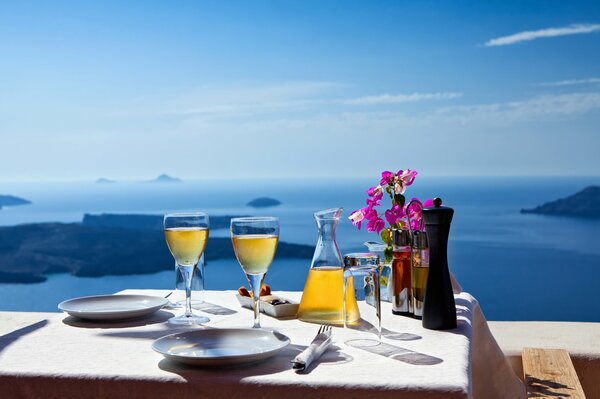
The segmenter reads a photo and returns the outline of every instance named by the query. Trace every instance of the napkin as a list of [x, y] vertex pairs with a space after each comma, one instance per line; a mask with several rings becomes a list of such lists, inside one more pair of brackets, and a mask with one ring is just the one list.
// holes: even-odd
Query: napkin
[[330, 329], [326, 331], [318, 334], [308, 347], [293, 360], [292, 361], [293, 365], [292, 368], [298, 372], [306, 371], [311, 363], [316, 360], [331, 346], [332, 340], [332, 333]]

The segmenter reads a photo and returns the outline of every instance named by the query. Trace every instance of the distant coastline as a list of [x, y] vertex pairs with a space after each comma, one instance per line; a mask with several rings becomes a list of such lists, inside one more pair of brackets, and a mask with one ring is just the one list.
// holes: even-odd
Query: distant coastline
[[574, 217], [596, 219], [600, 219], [600, 186], [588, 186], [582, 190], [568, 197], [549, 202], [531, 209], [521, 209], [521, 213], [526, 214], [535, 214]]
[[[162, 215], [91, 215], [87, 214], [81, 223], [45, 223], [27, 224], [0, 228], [0, 282], [21, 283], [38, 283], [46, 280], [45, 274], [58, 273], [69, 273], [76, 276], [87, 277], [96, 277], [111, 275], [149, 274], [172, 269], [173, 260], [166, 246], [162, 229]], [[210, 237], [204, 254], [207, 263], [213, 260], [228, 259], [235, 261], [231, 240], [226, 237]], [[314, 248], [311, 246], [280, 242], [277, 251], [277, 258], [292, 258], [311, 259]], [[230, 216], [216, 216], [211, 218], [212, 229], [226, 228], [229, 224]]]

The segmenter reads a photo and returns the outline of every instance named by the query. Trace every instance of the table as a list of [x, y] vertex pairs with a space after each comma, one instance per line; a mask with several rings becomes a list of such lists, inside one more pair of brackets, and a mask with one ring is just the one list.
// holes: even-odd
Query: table
[[[523, 385], [513, 372], [490, 332], [477, 302], [470, 294], [464, 292], [456, 295], [458, 327], [450, 331], [424, 330], [418, 320], [392, 315], [389, 303], [383, 303], [384, 344], [372, 352], [344, 345], [345, 341], [370, 334], [362, 331], [334, 328], [334, 347], [305, 374], [298, 374], [291, 370], [290, 360], [311, 342], [319, 326], [294, 320], [279, 320], [263, 315], [260, 320], [264, 327], [277, 329], [290, 337], [292, 344], [273, 358], [265, 362], [242, 367], [223, 369], [199, 369], [172, 363], [153, 351], [150, 346], [154, 339], [183, 329], [165, 324], [172, 311], [162, 310], [146, 319], [110, 324], [87, 322], [59, 313], [0, 313], [0, 398], [58, 398], [81, 397], [108, 398], [236, 398], [349, 398], [468, 398], [485, 399], [525, 397]], [[251, 311], [240, 307], [233, 291], [206, 291], [205, 300], [211, 321], [209, 325], [216, 327], [243, 327], [251, 325]], [[125, 290], [122, 294], [145, 294], [163, 296], [169, 291], [147, 290]], [[277, 292], [281, 296], [299, 301], [301, 292]]]

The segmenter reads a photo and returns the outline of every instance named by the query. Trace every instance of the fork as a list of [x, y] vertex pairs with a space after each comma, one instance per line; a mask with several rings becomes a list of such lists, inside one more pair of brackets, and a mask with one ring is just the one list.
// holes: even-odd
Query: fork
[[332, 329], [331, 325], [321, 325], [318, 331], [317, 335], [320, 335], [322, 333], [326, 333], [331, 331]]
[[321, 325], [316, 336], [308, 347], [294, 359], [292, 361], [293, 365], [292, 368], [299, 372], [304, 372], [312, 362], [316, 360], [329, 348], [332, 342], [332, 327], [329, 325]]

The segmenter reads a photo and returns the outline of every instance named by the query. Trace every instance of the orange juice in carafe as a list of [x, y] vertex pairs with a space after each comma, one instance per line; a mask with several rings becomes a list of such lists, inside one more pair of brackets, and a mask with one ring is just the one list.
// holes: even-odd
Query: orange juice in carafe
[[[319, 237], [304, 289], [298, 312], [298, 318], [302, 321], [327, 324], [344, 324], [344, 272], [342, 258], [335, 237], [335, 230], [343, 208], [335, 208], [318, 212], [314, 214], [319, 232]], [[347, 313], [346, 318], [347, 323], [356, 322], [360, 317], [356, 301], [351, 276], [347, 281], [348, 292], [346, 309]]]

